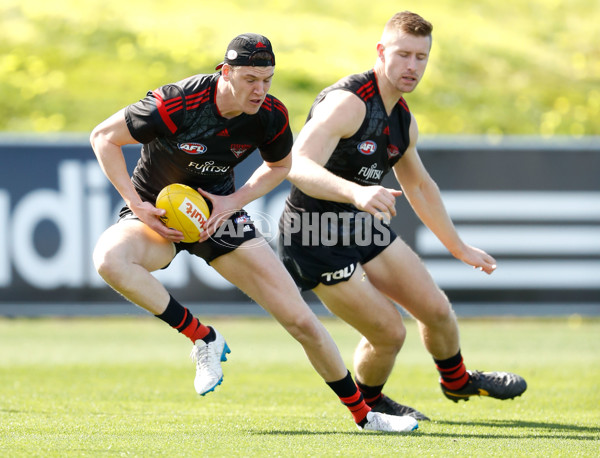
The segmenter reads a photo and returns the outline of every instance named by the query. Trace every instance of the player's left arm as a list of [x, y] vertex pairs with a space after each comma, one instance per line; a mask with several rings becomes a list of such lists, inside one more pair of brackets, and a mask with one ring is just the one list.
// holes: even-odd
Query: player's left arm
[[290, 171], [292, 162], [292, 155], [289, 154], [282, 159], [274, 162], [264, 161], [241, 187], [232, 194], [223, 196], [219, 196], [211, 194], [199, 189], [199, 192], [206, 198], [210, 199], [213, 207], [210, 217], [207, 222], [207, 230], [202, 233], [200, 241], [204, 240], [214, 233], [226, 219], [249, 203], [270, 192], [284, 180]]
[[422, 162], [417, 151], [418, 127], [415, 118], [411, 116], [410, 135], [410, 143], [402, 158], [397, 162], [393, 169], [396, 177], [402, 188], [405, 196], [419, 218], [436, 236], [454, 257], [489, 274], [496, 269], [496, 260], [484, 251], [464, 243], [460, 237], [444, 205], [439, 188], [427, 171]]
[[94, 152], [98, 160], [100, 167], [124, 200], [126, 204], [137, 217], [149, 227], [163, 237], [174, 242], [182, 241], [183, 234], [176, 230], [168, 228], [159, 220], [165, 214], [165, 210], [156, 208], [152, 203], [143, 201], [134, 187], [129, 174], [122, 149], [123, 145], [139, 143], [132, 135], [125, 119], [124, 110], [120, 110], [102, 122], [94, 128], [90, 136], [90, 141]]

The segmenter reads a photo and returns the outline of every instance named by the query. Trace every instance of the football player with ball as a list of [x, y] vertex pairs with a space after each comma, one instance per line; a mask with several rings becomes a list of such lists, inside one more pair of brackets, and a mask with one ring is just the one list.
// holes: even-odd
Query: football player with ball
[[[98, 272], [110, 286], [130, 301], [158, 317], [192, 341], [196, 366], [195, 389], [201, 395], [213, 391], [223, 380], [222, 364], [230, 350], [223, 336], [215, 329], [201, 322], [179, 303], [150, 272], [167, 267], [180, 250], [201, 257], [213, 268], [269, 312], [302, 346], [312, 365], [348, 408], [360, 429], [407, 433], [417, 428], [417, 422], [412, 416], [394, 416], [372, 411], [365, 402], [330, 335], [303, 300], [292, 279], [270, 247], [255, 229], [243, 207], [272, 190], [286, 178], [291, 166], [291, 150], [293, 139], [285, 106], [268, 92], [274, 74], [275, 58], [270, 41], [262, 35], [243, 33], [230, 42], [223, 62], [216, 73], [195, 75], [149, 92], [143, 99], [124, 108], [101, 123], [93, 130], [90, 140], [100, 166], [125, 202], [119, 221], [104, 232], [97, 243], [93, 258]], [[198, 242], [190, 239], [173, 224], [165, 224], [166, 210], [155, 206], [160, 190], [175, 183], [198, 189], [209, 208], [211, 214], [198, 228]], [[258, 149], [263, 161], [243, 186], [235, 190], [233, 170], [236, 165]], [[131, 178], [128, 173], [122, 150], [122, 145], [141, 143], [141, 156]], [[201, 200], [187, 193], [188, 200], [198, 208], [188, 208], [196, 221], [200, 221]], [[244, 230], [233, 233], [217, 230], [225, 223], [244, 224]]]

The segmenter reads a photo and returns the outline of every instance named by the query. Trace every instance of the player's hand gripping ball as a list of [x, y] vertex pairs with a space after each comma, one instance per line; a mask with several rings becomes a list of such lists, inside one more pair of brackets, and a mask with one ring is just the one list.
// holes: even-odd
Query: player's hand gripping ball
[[186, 185], [180, 184], [171, 184], [162, 189], [157, 198], [155, 207], [166, 210], [166, 214], [160, 218], [166, 226], [181, 231], [184, 235], [183, 242], [190, 243], [199, 241], [200, 233], [204, 231], [206, 222], [210, 215], [208, 206], [204, 198], [194, 189]]

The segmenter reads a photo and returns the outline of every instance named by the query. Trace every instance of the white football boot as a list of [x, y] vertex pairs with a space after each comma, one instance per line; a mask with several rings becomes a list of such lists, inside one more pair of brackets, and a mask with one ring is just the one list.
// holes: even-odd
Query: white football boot
[[370, 411], [367, 415], [367, 423], [362, 427], [358, 424], [359, 429], [370, 431], [392, 432], [403, 433], [414, 431], [418, 428], [418, 423], [415, 418], [408, 416], [396, 416]]
[[226, 355], [230, 350], [222, 335], [217, 330], [213, 328], [216, 335], [216, 339], [208, 344], [200, 339], [195, 342], [190, 357], [196, 361], [196, 374], [194, 382], [194, 386], [198, 394], [203, 396], [209, 392], [214, 391], [215, 388], [222, 383], [223, 377], [223, 372], [221, 366], [221, 361], [227, 361]]

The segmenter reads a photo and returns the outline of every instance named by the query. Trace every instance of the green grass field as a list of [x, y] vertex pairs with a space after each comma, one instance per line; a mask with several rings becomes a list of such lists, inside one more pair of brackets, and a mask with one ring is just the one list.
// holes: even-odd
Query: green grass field
[[[418, 432], [408, 435], [359, 432], [349, 414], [309, 365], [300, 347], [270, 318], [207, 318], [226, 336], [232, 352], [224, 366], [225, 383], [204, 398], [196, 395], [193, 388], [194, 364], [187, 358], [191, 345], [181, 336], [156, 319], [150, 318], [0, 319], [0, 456], [402, 456], [597, 456], [600, 452], [600, 319], [515, 319], [461, 320], [463, 354], [469, 368], [484, 370], [512, 370], [526, 377], [529, 387], [522, 397], [508, 402], [483, 398], [455, 404], [442, 397], [432, 362], [420, 343], [414, 322], [408, 321], [409, 336], [385, 392], [391, 396], [428, 414], [434, 421], [421, 423]], [[334, 319], [323, 318], [349, 364], [358, 334]]]

